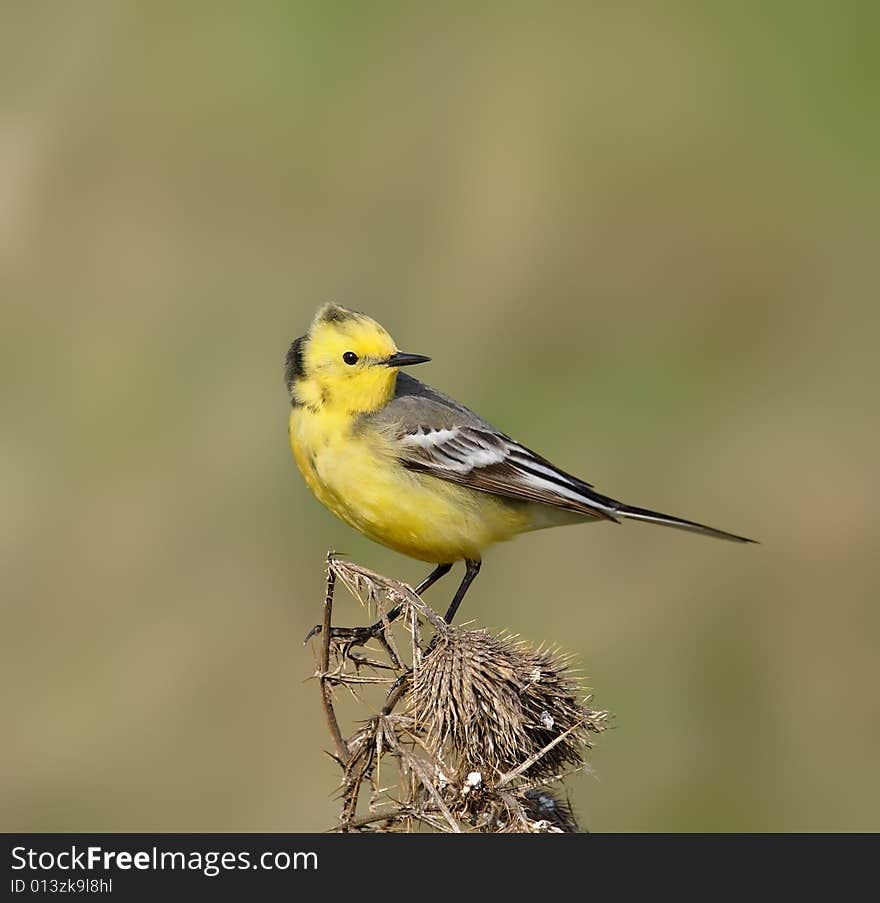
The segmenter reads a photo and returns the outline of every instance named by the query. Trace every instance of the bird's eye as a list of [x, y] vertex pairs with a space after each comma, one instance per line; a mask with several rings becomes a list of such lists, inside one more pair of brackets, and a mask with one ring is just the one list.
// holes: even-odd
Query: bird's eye
[[349, 365], [353, 365], [357, 363], [359, 359], [357, 354], [351, 351], [348, 351], [343, 354], [343, 359], [345, 363]]

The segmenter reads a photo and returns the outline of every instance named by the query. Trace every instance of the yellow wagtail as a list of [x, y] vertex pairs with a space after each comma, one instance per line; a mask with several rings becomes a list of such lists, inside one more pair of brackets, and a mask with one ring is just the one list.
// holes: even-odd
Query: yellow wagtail
[[[388, 332], [369, 316], [329, 303], [318, 310], [307, 335], [293, 341], [286, 358], [286, 381], [292, 405], [288, 434], [295, 460], [309, 488], [329, 510], [371, 539], [414, 558], [438, 565], [415, 590], [420, 594], [451, 570], [453, 563], [463, 559], [467, 568], [444, 619], [450, 622], [480, 568], [483, 549], [527, 531], [559, 525], [626, 518], [656, 523], [747, 544], [753, 540], [677, 517], [625, 504], [596, 492], [591, 485], [566, 472], [503, 433], [460, 404], [398, 369], [427, 361], [429, 357], [400, 352]], [[367, 628], [341, 628], [339, 632], [359, 640], [378, 634], [383, 624]]]

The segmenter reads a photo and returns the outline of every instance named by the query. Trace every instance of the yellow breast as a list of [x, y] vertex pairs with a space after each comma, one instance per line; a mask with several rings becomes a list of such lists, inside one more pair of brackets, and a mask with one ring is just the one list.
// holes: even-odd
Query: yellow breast
[[464, 558], [479, 559], [484, 548], [537, 526], [527, 504], [506, 500], [405, 468], [395, 456], [393, 442], [379, 432], [356, 428], [352, 416], [323, 410], [316, 414], [303, 407], [294, 407], [290, 417], [290, 440], [295, 460], [309, 488], [319, 500], [335, 514], [373, 540], [420, 560], [436, 563], [451, 562]]

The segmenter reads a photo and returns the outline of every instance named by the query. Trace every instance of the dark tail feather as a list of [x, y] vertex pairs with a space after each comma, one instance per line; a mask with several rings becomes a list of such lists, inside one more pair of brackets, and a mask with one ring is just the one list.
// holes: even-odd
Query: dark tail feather
[[628, 518], [672, 527], [706, 535], [721, 539], [743, 543], [756, 543], [756, 540], [717, 529], [695, 522], [654, 511], [624, 504], [617, 504], [615, 513]]

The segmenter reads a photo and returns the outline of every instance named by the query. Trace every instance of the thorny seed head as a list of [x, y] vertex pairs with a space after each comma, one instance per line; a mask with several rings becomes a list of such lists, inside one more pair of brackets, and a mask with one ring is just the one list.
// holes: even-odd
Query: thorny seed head
[[529, 778], [548, 777], [582, 767], [590, 733], [602, 730], [608, 713], [592, 711], [582, 700], [583, 691], [570, 671], [567, 658], [556, 651], [533, 648], [506, 635], [496, 636], [486, 631], [451, 627], [437, 634], [433, 647], [414, 671], [409, 703], [415, 723], [424, 731], [429, 748], [455, 765], [460, 775], [479, 770], [489, 780], [521, 765], [562, 735], [568, 734], [523, 772]]
[[[396, 682], [381, 711], [367, 719], [354, 734], [340, 741], [345, 754], [335, 757], [344, 770], [341, 791], [342, 809], [337, 831], [410, 832], [414, 830], [551, 833], [577, 832], [577, 823], [555, 783], [583, 767], [591, 733], [603, 730], [609, 713], [589, 709], [584, 690], [568, 667], [569, 659], [559, 652], [531, 647], [513, 637], [449, 626], [405, 585], [330, 554], [326, 605], [331, 604], [336, 576], [364, 601], [374, 603], [383, 613], [401, 605], [411, 637], [414, 669], [407, 680]], [[344, 648], [323, 692], [333, 734], [333, 688], [342, 686], [366, 703], [363, 690], [370, 685], [392, 683], [387, 671], [405, 676], [400, 660], [384, 647], [391, 663], [353, 656]], [[421, 619], [429, 624], [435, 637], [426, 647], [417, 628]], [[386, 669], [377, 677], [361, 675], [363, 666]]]

